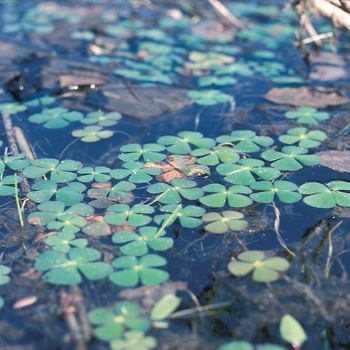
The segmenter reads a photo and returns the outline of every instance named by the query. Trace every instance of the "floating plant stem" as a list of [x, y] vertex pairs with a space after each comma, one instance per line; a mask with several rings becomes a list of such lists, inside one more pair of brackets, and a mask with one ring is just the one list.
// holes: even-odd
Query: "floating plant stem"
[[156, 197], [153, 201], [148, 204], [149, 205], [151, 205], [159, 201], [159, 199], [161, 199], [166, 193], [170, 191], [170, 188], [168, 188], [168, 189]]
[[15, 179], [14, 187], [15, 191], [15, 197], [17, 209], [18, 214], [20, 223], [20, 226], [23, 227], [24, 225], [22, 213], [21, 207], [18, 194], [17, 176], [16, 172], [14, 175]]
[[22, 153], [24, 153], [26, 158], [32, 160], [33, 160], [36, 158], [27, 140], [24, 135], [22, 128], [15, 126], [13, 129], [14, 136], [17, 144]]
[[[16, 141], [14, 128], [13, 128], [11, 119], [10, 114], [6, 113], [2, 113], [2, 118], [6, 133], [6, 137], [9, 145], [10, 150], [13, 156], [15, 156], [19, 154], [19, 152]], [[26, 177], [23, 174], [22, 170], [17, 170], [18, 174], [22, 177], [21, 187], [24, 194], [30, 192], [30, 187]], [[34, 212], [36, 211], [36, 207], [34, 203], [32, 201], [28, 201], [28, 208], [29, 212]], [[24, 136], [23, 139], [25, 140]]]
[[276, 206], [274, 202], [272, 202], [272, 206], [274, 210], [276, 217], [276, 218], [274, 222], [274, 227], [277, 237], [278, 240], [281, 245], [290, 255], [294, 257], [295, 255], [287, 246], [279, 232], [280, 216], [280, 212], [278, 208]]
[[331, 261], [333, 250], [332, 238], [332, 234], [343, 222], [343, 220], [342, 220], [336, 224], [330, 231], [328, 234], [329, 246], [327, 259], [325, 268], [324, 273], [325, 277], [328, 278], [329, 276], [330, 271], [331, 267]]
[[[179, 204], [173, 213], [165, 220], [163, 224], [159, 229], [155, 235], [154, 237], [156, 238], [160, 236], [163, 232], [165, 228], [166, 227], [171, 223], [173, 219], [177, 214], [181, 208], [182, 207], [181, 204]], [[164, 194], [166, 192], [165, 190]]]
[[192, 315], [196, 313], [200, 313], [218, 309], [232, 305], [232, 301], [225, 301], [227, 302], [222, 302], [220, 303], [202, 306], [197, 307], [183, 310], [172, 313], [168, 318], [175, 318], [186, 317], [190, 315]]

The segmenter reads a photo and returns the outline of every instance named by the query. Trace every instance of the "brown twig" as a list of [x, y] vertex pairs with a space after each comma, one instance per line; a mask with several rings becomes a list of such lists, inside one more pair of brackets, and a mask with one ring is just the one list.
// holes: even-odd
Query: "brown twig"
[[306, 5], [312, 12], [317, 13], [323, 16], [331, 19], [336, 27], [344, 27], [348, 30], [350, 30], [350, 14], [346, 12], [341, 8], [325, 0], [305, 0]]
[[233, 15], [227, 8], [227, 7], [223, 5], [220, 1], [216, 0], [217, 1], [208, 0], [208, 1], [214, 8], [219, 15], [223, 17], [233, 26], [238, 29], [241, 29], [245, 27], [245, 24], [240, 20]]
[[[11, 153], [13, 154], [11, 155], [18, 155], [19, 153], [14, 132], [10, 115], [6, 113], [2, 113], [2, 118], [6, 133], [6, 135]], [[18, 175], [21, 176], [22, 180], [21, 184], [21, 188], [24, 194], [27, 194], [31, 190], [27, 179], [24, 174], [22, 170], [17, 170]], [[35, 203], [29, 200], [27, 204], [27, 205], [29, 212], [33, 212], [37, 209]]]
[[[318, 34], [312, 24], [311, 21], [306, 13], [306, 8], [304, 0], [303, 2], [298, 2], [294, 7], [299, 16], [300, 27], [305, 29], [309, 35], [313, 38], [317, 38]], [[314, 40], [315, 44], [319, 47], [322, 47], [322, 42], [319, 38]], [[300, 38], [301, 44], [303, 44], [306, 39]]]

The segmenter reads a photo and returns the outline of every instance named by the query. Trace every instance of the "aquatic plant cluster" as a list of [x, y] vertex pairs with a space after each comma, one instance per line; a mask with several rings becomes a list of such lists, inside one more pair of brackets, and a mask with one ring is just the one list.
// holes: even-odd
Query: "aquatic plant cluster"
[[[33, 264], [33, 271], [54, 286], [74, 286], [83, 282], [102, 283], [119, 291], [163, 285], [172, 278], [167, 268], [171, 263], [168, 254], [177, 248], [176, 230], [200, 233], [215, 237], [245, 236], [251, 226], [248, 210], [260, 204], [271, 206], [277, 212], [279, 207], [300, 202], [315, 208], [350, 207], [350, 184], [345, 181], [295, 183], [293, 173], [320, 164], [320, 158], [312, 152], [327, 139], [327, 134], [315, 127], [331, 117], [328, 113], [309, 106], [302, 106], [285, 112], [286, 124], [294, 125], [279, 136], [238, 127], [231, 132], [211, 138], [200, 132], [182, 131], [172, 135], [164, 135], [149, 143], [130, 143], [122, 145], [115, 154], [117, 166], [83, 164], [80, 160], [48, 158], [27, 159], [24, 154], [12, 154], [6, 151], [0, 161], [0, 197], [16, 199], [20, 220], [22, 214], [19, 198], [24, 204], [30, 199], [37, 207], [26, 218], [28, 223], [41, 229], [43, 242]], [[149, 85], [153, 83], [182, 85], [184, 79], [189, 90], [186, 96], [200, 107], [213, 106], [225, 103], [233, 105], [233, 95], [220, 89], [235, 86], [243, 78], [255, 75], [275, 84], [304, 84], [305, 80], [284, 64], [275, 60], [276, 56], [270, 49], [281, 48], [296, 29], [291, 23], [292, 11], [277, 12], [275, 6], [239, 5], [235, 2], [231, 7], [235, 15], [249, 17], [250, 13], [277, 18], [285, 23], [246, 28], [236, 32], [235, 37], [254, 47], [248, 60], [243, 56], [241, 47], [232, 45], [232, 35], [223, 33], [210, 39], [188, 31], [194, 19], [186, 15], [176, 20], [169, 15], [159, 18], [157, 29], [145, 27], [142, 20], [119, 17], [114, 13], [102, 13], [101, 18], [108, 36], [122, 38], [114, 51], [99, 47], [99, 54], [89, 55], [89, 62], [115, 67], [112, 74], [142, 85]], [[182, 300], [171, 291], [159, 298], [147, 312], [137, 302], [115, 299], [101, 306], [99, 302], [88, 308], [88, 320], [93, 327], [95, 337], [108, 343], [111, 349], [151, 349], [157, 347], [157, 339], [148, 333], [169, 327], [171, 318], [179, 315]], [[113, 137], [123, 117], [119, 112], [98, 109], [85, 113], [61, 106], [58, 99], [50, 95], [21, 103], [0, 103], [1, 114], [19, 115], [37, 126], [52, 130], [80, 124], [71, 134], [77, 142], [93, 143]], [[233, 281], [250, 281], [269, 284], [275, 281], [288, 279], [288, 269], [293, 267], [293, 252], [276, 229], [278, 240], [283, 249], [278, 253], [266, 250], [250, 250], [243, 244], [225, 261], [224, 270]], [[47, 8], [37, 6], [27, 11], [21, 23], [2, 24], [3, 33], [35, 32], [47, 34], [55, 32], [55, 24], [65, 21], [78, 24], [82, 15], [69, 8], [58, 11], [52, 2]], [[286, 313], [280, 320], [279, 334], [284, 341], [297, 348], [308, 338], [299, 322]], [[69, 33], [71, 39], [93, 42], [97, 34], [89, 30], [76, 30]], [[249, 342], [234, 340], [220, 346], [220, 350], [255, 349]], [[11, 267], [0, 265], [0, 286], [10, 282]], [[284, 350], [284, 345], [258, 344], [259, 350]], [[29, 191], [24, 191], [19, 188], [25, 179], [29, 181]], [[175, 29], [181, 31], [177, 38], [181, 47], [174, 41], [172, 33]], [[108, 242], [107, 255], [102, 246], [102, 242]], [[0, 296], [0, 308], [7, 302]], [[131, 32], [136, 38], [130, 45]], [[326, 270], [332, 266], [328, 261]]]
[[[281, 178], [306, 167], [318, 165], [321, 159], [310, 151], [328, 137], [323, 131], [294, 126], [275, 140], [268, 136], [261, 136], [250, 130], [234, 130], [231, 134], [208, 138], [198, 132], [184, 131], [174, 135], [166, 135], [159, 138], [156, 143], [140, 144], [133, 143], [122, 146], [117, 156], [121, 163], [119, 167], [112, 169], [106, 166], [88, 167], [78, 161], [67, 159], [61, 161], [51, 158], [29, 160], [22, 154], [17, 155], [5, 154], [0, 163], [2, 175], [0, 186], [0, 196], [16, 195], [17, 185], [23, 179], [13, 174], [20, 169], [28, 180], [34, 180], [26, 197], [37, 204], [37, 210], [27, 216], [28, 223], [45, 227], [50, 233], [44, 241], [49, 248], [38, 256], [34, 264], [35, 270], [43, 272], [43, 279], [51, 284], [64, 285], [81, 283], [84, 278], [91, 281], [107, 278], [114, 284], [123, 287], [149, 286], [163, 283], [170, 278], [166, 268], [167, 260], [161, 253], [174, 247], [174, 239], [165, 231], [175, 222], [188, 229], [202, 228], [209, 233], [222, 234], [229, 232], [242, 232], [250, 225], [240, 210], [256, 203], [271, 203], [278, 207], [279, 203], [294, 203], [302, 199], [305, 204], [318, 208], [330, 208], [336, 206], [350, 206], [350, 186], [348, 182], [334, 181], [325, 184], [310, 182], [299, 185]], [[120, 341], [125, 342], [136, 336], [151, 347], [155, 340], [144, 335], [154, 320], [140, 317], [141, 309], [135, 303], [117, 302], [114, 313], [106, 308], [91, 310], [89, 320], [96, 326], [95, 337], [112, 342], [111, 347]], [[272, 257], [261, 251], [252, 250], [241, 253], [227, 265], [228, 271], [237, 277], [252, 273], [253, 280], [260, 282], [273, 282], [290, 267], [285, 257]], [[90, 238], [112, 235], [112, 242], [117, 245], [120, 254], [109, 263], [102, 261], [102, 255], [99, 250], [89, 247]], [[60, 120], [64, 123], [85, 120], [82, 114], [77, 120], [75, 112], [65, 110], [63, 115], [53, 119], [56, 126]], [[6, 103], [0, 105], [2, 113], [22, 112], [27, 106]], [[85, 119], [99, 120], [98, 116], [105, 116], [101, 111], [90, 113]], [[8, 268], [2, 265], [4, 283], [8, 282]], [[169, 316], [180, 302], [176, 299], [175, 304], [164, 317]], [[39, 121], [32, 116], [28, 119], [33, 122]], [[41, 121], [50, 122], [46, 116]], [[82, 141], [88, 136], [81, 134]], [[122, 334], [125, 340], [118, 340]], [[72, 121], [66, 116], [74, 116]]]

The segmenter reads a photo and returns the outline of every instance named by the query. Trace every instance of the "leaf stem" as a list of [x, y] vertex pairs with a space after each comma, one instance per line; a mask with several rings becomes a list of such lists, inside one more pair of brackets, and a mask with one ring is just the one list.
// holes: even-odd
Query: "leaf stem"
[[170, 188], [168, 188], [168, 189], [156, 197], [153, 201], [148, 204], [149, 205], [151, 205], [158, 201], [169, 191], [170, 191]]
[[181, 204], [179, 204], [173, 213], [165, 220], [163, 224], [157, 232], [154, 237], [154, 238], [158, 238], [163, 232], [165, 228], [166, 227], [170, 224], [179, 211], [182, 207]]
[[331, 236], [332, 238], [332, 234], [343, 222], [343, 220], [342, 220], [336, 224], [330, 231], [328, 234], [329, 246], [327, 259], [325, 268], [324, 273], [325, 277], [328, 278], [329, 276], [330, 271], [331, 267], [331, 261], [333, 250], [333, 246]]
[[15, 188], [15, 197], [17, 209], [18, 214], [20, 223], [21, 228], [22, 227], [24, 227], [23, 217], [22, 214], [21, 207], [18, 194], [17, 176], [16, 172], [14, 175], [15, 179], [14, 190]]
[[276, 217], [274, 224], [274, 228], [277, 236], [277, 238], [282, 247], [292, 256], [294, 257], [295, 255], [287, 246], [279, 232], [280, 216], [280, 212], [278, 208], [276, 206], [274, 202], [272, 202], [272, 206], [274, 210]]

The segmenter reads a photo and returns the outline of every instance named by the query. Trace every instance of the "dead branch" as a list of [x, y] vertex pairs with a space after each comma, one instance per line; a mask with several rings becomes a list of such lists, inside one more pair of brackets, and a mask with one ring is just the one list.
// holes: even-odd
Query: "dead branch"
[[339, 1], [340, 7], [328, 1], [324, 0], [305, 0], [306, 7], [311, 11], [316, 14], [329, 18], [333, 21], [334, 26], [339, 27], [344, 27], [348, 30], [350, 30], [350, 14], [346, 12], [342, 9], [342, 5], [347, 5], [349, 8], [350, 6], [346, 1]]

